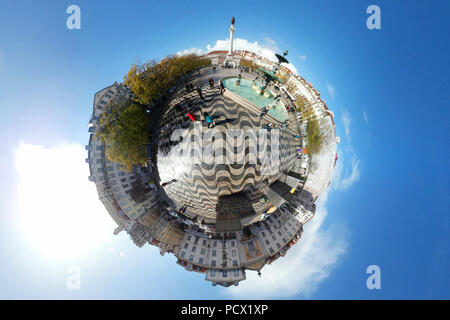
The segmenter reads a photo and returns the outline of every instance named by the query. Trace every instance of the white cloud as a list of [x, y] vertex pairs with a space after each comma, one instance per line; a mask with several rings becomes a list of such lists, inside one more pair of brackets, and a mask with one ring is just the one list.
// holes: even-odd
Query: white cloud
[[264, 37], [264, 41], [265, 41], [263, 45], [262, 46], [274, 52], [281, 52], [281, 51], [277, 45], [277, 42], [269, 37], [265, 36], [267, 37]]
[[182, 51], [177, 52], [176, 55], [180, 56], [185, 55], [191, 54], [202, 55], [206, 53], [201, 50], [203, 49], [195, 48], [189, 48], [191, 49], [186, 49]]
[[350, 141], [351, 138], [350, 133], [350, 129], [352, 121], [352, 117], [351, 116], [346, 109], [343, 110], [342, 119], [342, 120], [344, 127], [346, 139]]
[[304, 55], [300, 55], [299, 57], [302, 61], [306, 61], [306, 56]]
[[26, 238], [39, 250], [45, 255], [56, 258], [74, 258], [82, 256], [106, 242], [111, 241], [114, 224], [99, 199], [94, 183], [88, 181], [89, 169], [85, 162], [86, 152], [80, 144], [63, 144], [52, 148], [20, 142], [15, 154], [15, 166], [18, 176], [18, 203], [20, 228]]
[[333, 98], [334, 99], [336, 92], [335, 88], [329, 83], [326, 84], [329, 95], [330, 93], [331, 98]]
[[338, 189], [339, 187], [339, 189], [344, 191], [348, 189], [356, 182], [360, 179], [360, 170], [359, 165], [360, 161], [356, 155], [355, 153], [352, 157], [350, 165], [350, 172], [347, 177], [343, 178], [339, 183]]
[[[335, 189], [339, 190], [344, 191], [348, 190], [353, 184], [359, 180], [361, 175], [360, 166], [360, 160], [351, 143], [351, 125], [353, 120], [349, 112], [345, 109], [343, 109], [342, 116], [342, 121], [344, 128], [347, 146], [343, 149], [346, 150], [346, 154], [340, 154], [338, 162], [335, 169]], [[350, 162], [346, 161], [345, 156], [349, 154]], [[344, 168], [345, 163], [348, 165]]]
[[[256, 53], [272, 61], [277, 61], [275, 53], [282, 51], [276, 46], [276, 41], [268, 37], [264, 37], [264, 44], [260, 44], [258, 41], [251, 42], [245, 39], [239, 38], [234, 38], [233, 49], [236, 50], [245, 50]], [[205, 50], [198, 48], [192, 48], [177, 52], [177, 55], [180, 55], [194, 53], [201, 55], [212, 51], [221, 50], [228, 50], [229, 44], [229, 39], [224, 40], [217, 40], [215, 44], [213, 45], [208, 44]], [[297, 68], [290, 63], [284, 65], [287, 67], [294, 73], [298, 74]]]
[[234, 298], [247, 299], [259, 299], [286, 298], [298, 294], [307, 297], [312, 295], [318, 288], [321, 282], [328, 278], [342, 255], [347, 252], [348, 242], [347, 232], [344, 226], [332, 225], [324, 230], [323, 224], [328, 213], [326, 203], [330, 188], [316, 201], [317, 208], [315, 217], [305, 224], [302, 237], [288, 252], [285, 257], [280, 258], [270, 265], [263, 267], [261, 279], [257, 276], [256, 272], [246, 271], [247, 279], [241, 282], [238, 287], [224, 288], [224, 293]]
[[364, 121], [368, 124], [369, 123], [367, 114], [365, 114], [367, 113], [363, 111], [363, 115]]

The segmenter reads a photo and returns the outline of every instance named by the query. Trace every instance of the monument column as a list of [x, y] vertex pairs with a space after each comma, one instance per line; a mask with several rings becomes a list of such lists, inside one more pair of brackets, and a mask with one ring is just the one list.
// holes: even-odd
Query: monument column
[[235, 19], [236, 18], [232, 17], [231, 25], [229, 31], [230, 29], [230, 37], [229, 50], [228, 55], [232, 55], [233, 49], [233, 41], [235, 28], [234, 25]]

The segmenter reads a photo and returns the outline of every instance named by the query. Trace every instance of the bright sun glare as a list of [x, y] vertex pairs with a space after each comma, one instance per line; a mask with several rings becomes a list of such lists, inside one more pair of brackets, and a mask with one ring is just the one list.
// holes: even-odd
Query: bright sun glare
[[20, 228], [24, 235], [44, 254], [56, 258], [76, 258], [87, 254], [94, 249], [110, 241], [114, 224], [100, 201], [94, 184], [88, 181], [89, 169], [85, 162], [86, 152], [80, 144], [66, 144], [50, 148], [21, 142], [15, 153], [15, 166], [18, 176], [18, 203]]

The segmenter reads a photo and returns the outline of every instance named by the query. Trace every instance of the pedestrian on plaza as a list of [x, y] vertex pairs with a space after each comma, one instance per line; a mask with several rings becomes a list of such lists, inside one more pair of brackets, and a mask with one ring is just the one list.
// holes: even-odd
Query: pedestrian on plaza
[[203, 115], [208, 124], [208, 128], [212, 128], [216, 125], [215, 124], [213, 120], [210, 115], [206, 112], [205, 111]]
[[197, 85], [196, 90], [199, 96], [202, 100], [204, 99], [201, 88], [199, 88], [201, 87]]
[[267, 107], [263, 107], [262, 110], [262, 111], [259, 116], [260, 119], [262, 119], [262, 117], [266, 114], [268, 110]]
[[224, 90], [224, 86], [222, 80], [220, 80], [220, 93], [222, 94]]
[[195, 115], [189, 112], [188, 114], [187, 112], [187, 116], [191, 119], [190, 120], [194, 122], [196, 121], [196, 119]]

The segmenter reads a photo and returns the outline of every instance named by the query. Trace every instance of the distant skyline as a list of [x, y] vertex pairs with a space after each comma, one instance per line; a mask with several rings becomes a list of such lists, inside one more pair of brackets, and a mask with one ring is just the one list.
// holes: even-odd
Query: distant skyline
[[[449, 64], [448, 21], [445, 15], [450, 6], [445, 0], [431, 6], [425, 1], [376, 1], [381, 9], [381, 30], [368, 30], [366, 25], [368, 1], [267, 2], [232, 2], [227, 6], [199, 0], [193, 6], [183, 1], [125, 3], [105, 1], [5, 1], [0, 6], [0, 163], [1, 219], [0, 223], [2, 262], [0, 267], [1, 299], [40, 299], [171, 299], [285, 298], [292, 299], [441, 299], [450, 297], [449, 261], [450, 241], [448, 195], [448, 118]], [[87, 125], [91, 114], [94, 93], [116, 81], [121, 81], [136, 57], [143, 61], [189, 50], [200, 52], [222, 47], [227, 39], [230, 17], [236, 16], [235, 49], [245, 45], [256, 50], [281, 52], [287, 49], [289, 60], [306, 80], [312, 82], [335, 115], [336, 131], [341, 140], [333, 182], [320, 198], [315, 218], [306, 224], [302, 239], [291, 249], [290, 254], [263, 270], [261, 278], [249, 272], [247, 281], [231, 289], [212, 287], [199, 274], [187, 272], [176, 264], [173, 256], [161, 256], [155, 247], [136, 248], [125, 234], [112, 235], [114, 224], [99, 200], [94, 185], [87, 180], [89, 174], [84, 146], [88, 143]], [[81, 30], [68, 30], [66, 7], [76, 3], [81, 9]], [[366, 286], [368, 265], [378, 265], [381, 269], [381, 290], [369, 290]], [[81, 289], [67, 290], [68, 269], [75, 265], [81, 270]]]

